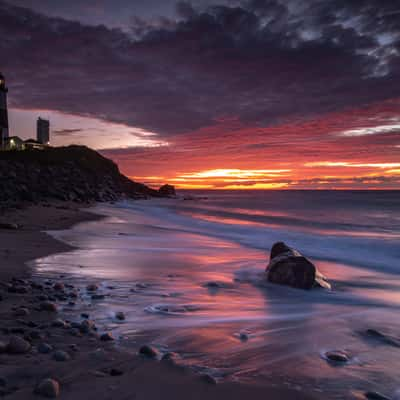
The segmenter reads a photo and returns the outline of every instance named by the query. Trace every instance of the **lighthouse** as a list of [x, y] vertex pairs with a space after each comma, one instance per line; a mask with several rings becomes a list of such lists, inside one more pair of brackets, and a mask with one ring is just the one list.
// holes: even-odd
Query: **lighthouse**
[[6, 86], [5, 80], [4, 76], [0, 72], [0, 149], [5, 149], [6, 141], [9, 136], [8, 123], [7, 98], [7, 94], [8, 90]]

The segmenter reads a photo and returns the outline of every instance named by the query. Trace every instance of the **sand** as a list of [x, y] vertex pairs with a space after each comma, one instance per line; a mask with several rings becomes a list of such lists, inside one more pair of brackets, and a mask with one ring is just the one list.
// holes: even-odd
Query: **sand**
[[[137, 400], [170, 399], [308, 399], [323, 397], [287, 387], [284, 382], [270, 382], [257, 386], [240, 383], [225, 382], [211, 383], [203, 377], [195, 374], [187, 369], [169, 362], [149, 359], [138, 355], [138, 349], [118, 349], [117, 341], [103, 342], [95, 331], [77, 336], [72, 334], [73, 329], [67, 323], [65, 328], [52, 326], [53, 321], [63, 317], [57, 313], [39, 311], [41, 301], [37, 296], [58, 293], [49, 285], [44, 285], [42, 290], [31, 288], [31, 272], [26, 263], [31, 260], [59, 252], [70, 251], [71, 247], [59, 242], [42, 231], [47, 230], [65, 229], [77, 223], [101, 218], [101, 216], [90, 213], [90, 209], [82, 210], [80, 205], [65, 203], [53, 203], [42, 206], [32, 206], [28, 208], [11, 210], [0, 216], [0, 221], [21, 224], [22, 228], [15, 230], [0, 229], [0, 294], [3, 298], [0, 302], [0, 315], [2, 323], [0, 330], [0, 341], [6, 344], [12, 335], [29, 337], [32, 347], [29, 351], [23, 354], [10, 354], [6, 352], [0, 353], [0, 395], [7, 395], [7, 399], [33, 399], [42, 397], [34, 393], [35, 388], [42, 379], [52, 378], [58, 381], [60, 385], [59, 399], [105, 399]], [[27, 287], [27, 293], [9, 293], [9, 285], [13, 277], [22, 281], [14, 281], [13, 287]], [[56, 361], [53, 353], [58, 350], [66, 351], [71, 358], [66, 361]], [[38, 345], [43, 342], [50, 344], [54, 350], [47, 354], [38, 353]], [[24, 306], [28, 311], [28, 315], [15, 315], [16, 309]], [[62, 277], [56, 281], [62, 285]], [[78, 314], [76, 320], [83, 320]]]

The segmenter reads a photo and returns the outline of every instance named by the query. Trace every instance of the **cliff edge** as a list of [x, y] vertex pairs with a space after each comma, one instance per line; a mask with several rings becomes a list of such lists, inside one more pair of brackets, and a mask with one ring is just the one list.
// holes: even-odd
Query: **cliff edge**
[[84, 146], [73, 145], [66, 147], [52, 147], [42, 150], [16, 151], [8, 151], [0, 152], [0, 201], [3, 205], [24, 202], [35, 202], [53, 199], [57, 200], [83, 202], [100, 201], [113, 201], [123, 198], [130, 198], [134, 199], [152, 197], [163, 197], [163, 193], [131, 180], [122, 174], [114, 162], [104, 157], [97, 152]]

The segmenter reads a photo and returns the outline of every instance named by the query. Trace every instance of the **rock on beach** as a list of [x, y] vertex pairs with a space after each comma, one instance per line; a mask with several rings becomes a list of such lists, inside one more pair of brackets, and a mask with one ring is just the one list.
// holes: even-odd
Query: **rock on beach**
[[283, 242], [277, 242], [272, 247], [270, 257], [270, 261], [266, 269], [267, 277], [268, 281], [273, 283], [290, 286], [296, 288], [309, 290], [315, 287], [320, 287], [330, 289], [331, 285], [327, 282], [325, 277], [317, 269], [314, 264], [296, 250], [289, 247]]

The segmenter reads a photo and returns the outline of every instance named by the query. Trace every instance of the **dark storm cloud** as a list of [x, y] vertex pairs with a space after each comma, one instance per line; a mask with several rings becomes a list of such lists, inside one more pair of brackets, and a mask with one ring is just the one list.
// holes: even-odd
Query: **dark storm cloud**
[[277, 0], [252, 0], [240, 2], [240, 6], [215, 6], [200, 10], [187, 2], [177, 3], [178, 19], [162, 18], [150, 21], [136, 16], [131, 19], [131, 29], [134, 35], [104, 26], [87, 26], [80, 23], [46, 16], [0, 1], [0, 50], [2, 55], [1, 67], [9, 78], [13, 106], [56, 109], [64, 112], [88, 115], [144, 128], [164, 135], [195, 130], [226, 117], [236, 117], [243, 121], [264, 125], [284, 119], [301, 118], [393, 97], [400, 95], [397, 83], [399, 76], [399, 16], [395, 1], [380, 0], [281, 2]]

